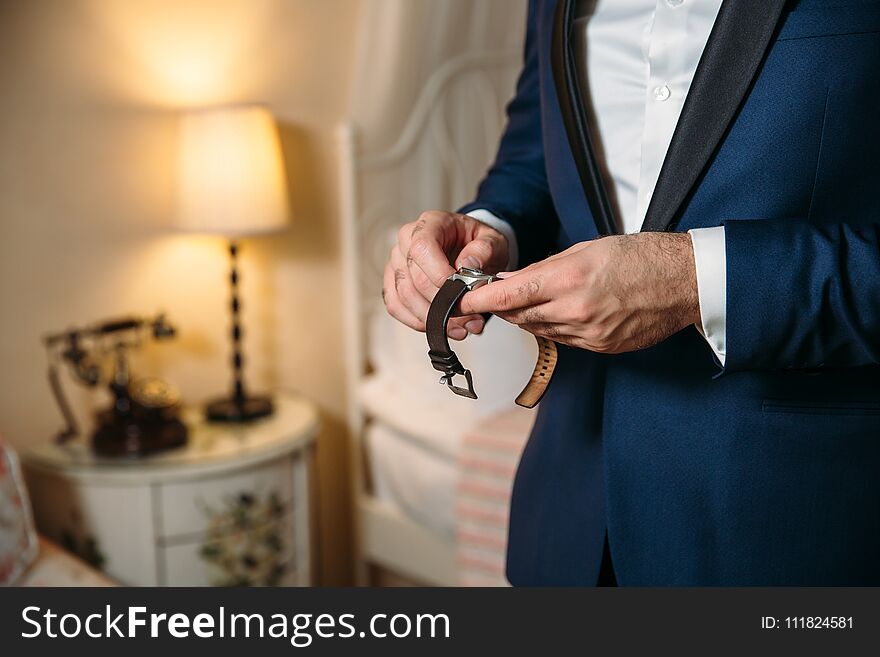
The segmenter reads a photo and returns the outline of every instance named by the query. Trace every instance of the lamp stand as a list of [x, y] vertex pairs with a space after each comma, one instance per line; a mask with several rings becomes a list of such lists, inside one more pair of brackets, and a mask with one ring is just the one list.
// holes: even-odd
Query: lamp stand
[[263, 396], [253, 397], [246, 394], [243, 377], [242, 335], [240, 319], [240, 311], [238, 259], [238, 245], [233, 239], [229, 241], [231, 302], [230, 300], [233, 380], [232, 397], [215, 400], [206, 404], [206, 416], [210, 421], [245, 422], [269, 415], [273, 412], [273, 406], [270, 398]]

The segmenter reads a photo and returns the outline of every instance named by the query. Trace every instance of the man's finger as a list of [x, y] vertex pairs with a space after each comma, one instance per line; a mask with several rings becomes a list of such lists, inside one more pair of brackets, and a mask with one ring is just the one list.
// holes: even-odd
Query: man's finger
[[563, 324], [549, 323], [543, 322], [541, 323], [529, 323], [519, 324], [519, 327], [535, 335], [541, 336], [556, 341], [565, 343], [567, 337], [571, 337], [571, 327]]
[[507, 249], [503, 243], [507, 239], [497, 233], [485, 233], [467, 243], [456, 258], [456, 268], [466, 267], [490, 272], [494, 272], [507, 266]]
[[536, 324], [553, 323], [552, 303], [543, 303], [534, 306], [530, 306], [522, 309], [511, 311], [499, 311], [495, 314], [507, 322], [519, 325], [528, 324]]
[[414, 228], [408, 245], [404, 253], [410, 268], [414, 263], [426, 274], [428, 278], [436, 287], [440, 287], [445, 279], [449, 277], [454, 271], [444, 250], [448, 240], [447, 232], [456, 228], [440, 220], [421, 223], [421, 219]]
[[480, 315], [468, 315], [449, 319], [447, 327], [447, 334], [451, 337], [462, 334], [457, 330], [452, 330], [460, 328], [466, 331], [466, 333], [479, 334], [485, 329], [485, 319]]
[[405, 260], [396, 246], [391, 255], [390, 264], [393, 270], [395, 289], [403, 305], [417, 318], [424, 323], [428, 313], [429, 305], [428, 299], [414, 287]]
[[539, 271], [535, 271], [527, 274], [521, 274], [511, 278], [496, 281], [465, 294], [461, 301], [460, 307], [462, 314], [481, 314], [487, 312], [495, 313], [515, 310], [539, 304], [551, 300], [547, 289], [545, 273]]
[[505, 272], [500, 272], [497, 276], [501, 279], [506, 279], [526, 273], [530, 272], [545, 265], [546, 263], [553, 262], [578, 252], [591, 245], [596, 241], [579, 242], [564, 251], [549, 256], [545, 259], [518, 270], [514, 270]]
[[429, 308], [429, 304], [425, 298], [413, 287], [412, 282], [406, 274], [404, 270], [395, 270], [396, 289], [400, 299], [404, 306], [424, 325]]
[[385, 305], [390, 315], [407, 326], [415, 330], [424, 332], [425, 328], [425, 324], [409, 311], [401, 301], [395, 286], [394, 270], [389, 261], [385, 268], [383, 279], [383, 287], [382, 294]]
[[[405, 263], [411, 281], [416, 290], [429, 302], [437, 292], [438, 288], [418, 265], [413, 261]], [[407, 259], [401, 257], [404, 261]]]

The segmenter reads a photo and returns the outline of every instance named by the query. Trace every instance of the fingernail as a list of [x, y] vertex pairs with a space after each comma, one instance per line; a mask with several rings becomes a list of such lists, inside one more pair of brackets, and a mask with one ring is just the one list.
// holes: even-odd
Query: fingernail
[[482, 265], [474, 256], [467, 256], [459, 263], [460, 267], [466, 267], [472, 269], [481, 269]]
[[454, 327], [448, 331], [448, 336], [456, 340], [463, 340], [467, 336], [467, 332], [464, 328], [458, 327]]
[[480, 334], [484, 327], [484, 322], [480, 320], [471, 320], [464, 325], [467, 331], [473, 334]]
[[514, 272], [500, 272], [495, 275], [496, 278], [503, 279], [507, 278], [513, 275]]

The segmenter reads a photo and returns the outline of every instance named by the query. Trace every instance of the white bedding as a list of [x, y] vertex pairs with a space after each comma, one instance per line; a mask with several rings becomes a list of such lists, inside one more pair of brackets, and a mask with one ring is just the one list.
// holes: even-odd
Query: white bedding
[[458, 478], [456, 457], [439, 452], [381, 423], [373, 423], [366, 432], [366, 442], [369, 453], [370, 473], [374, 494], [378, 499], [392, 504], [421, 525], [449, 538], [455, 535], [455, 495]]

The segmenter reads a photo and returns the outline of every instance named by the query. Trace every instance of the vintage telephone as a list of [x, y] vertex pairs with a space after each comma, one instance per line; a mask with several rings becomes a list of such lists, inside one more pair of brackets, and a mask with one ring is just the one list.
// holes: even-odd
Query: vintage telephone
[[[142, 456], [185, 444], [188, 431], [179, 418], [179, 397], [170, 385], [159, 379], [135, 379], [131, 377], [127, 355], [128, 349], [140, 346], [145, 336], [158, 340], [174, 338], [176, 331], [160, 313], [155, 318], [123, 317], [80, 328], [74, 328], [47, 336], [44, 340], [49, 356], [49, 383], [67, 426], [56, 436], [56, 442], [64, 443], [80, 434], [78, 426], [65, 396], [59, 373], [59, 363], [66, 362], [80, 382], [90, 387], [106, 383], [114, 398], [111, 406], [97, 413], [97, 427], [92, 436], [92, 447], [97, 454], [104, 456]], [[112, 366], [108, 368], [104, 361], [112, 356]]]

